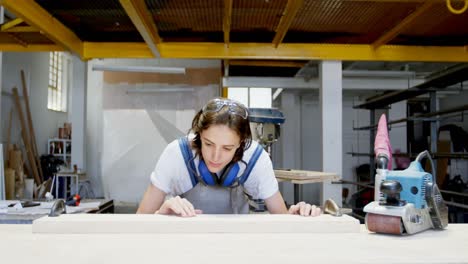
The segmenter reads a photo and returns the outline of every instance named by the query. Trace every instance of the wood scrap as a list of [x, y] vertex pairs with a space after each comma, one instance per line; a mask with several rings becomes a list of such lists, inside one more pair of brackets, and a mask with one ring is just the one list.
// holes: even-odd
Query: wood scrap
[[31, 139], [31, 144], [36, 164], [38, 168], [39, 174], [41, 181], [44, 179], [43, 176], [41, 164], [39, 158], [39, 154], [37, 149], [37, 145], [35, 137], [35, 133], [33, 125], [31, 113], [29, 103], [29, 99], [26, 82], [25, 74], [23, 70], [21, 70], [21, 76], [23, 91], [23, 95], [25, 102], [26, 114], [28, 123], [28, 127], [30, 132], [29, 135]]
[[26, 149], [26, 153], [29, 163], [31, 167], [32, 174], [34, 177], [35, 181], [38, 185], [42, 183], [36, 164], [36, 160], [34, 156], [32, 148], [30, 142], [30, 138], [27, 133], [27, 129], [26, 124], [22, 110], [19, 97], [17, 88], [15, 86], [12, 90], [15, 104], [18, 112], [22, 129], [22, 136]]
[[14, 200], [15, 198], [15, 172], [13, 169], [9, 168], [8, 167], [5, 171], [5, 190], [6, 196], [5, 196], [7, 200]]

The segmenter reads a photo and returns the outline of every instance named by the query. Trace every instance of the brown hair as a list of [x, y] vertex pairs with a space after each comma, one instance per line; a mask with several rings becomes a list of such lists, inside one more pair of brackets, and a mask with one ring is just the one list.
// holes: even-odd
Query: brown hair
[[[236, 132], [240, 138], [240, 146], [236, 151], [232, 160], [234, 162], [241, 161], [245, 150], [249, 148], [251, 143], [252, 137], [248, 117], [248, 109], [240, 103], [230, 99], [216, 98], [209, 101], [195, 116], [192, 122], [192, 126], [190, 131], [194, 133], [195, 135], [191, 145], [196, 152], [196, 155], [202, 157], [201, 152], [201, 140], [200, 136], [201, 132], [213, 125], [225, 125]], [[242, 113], [245, 113], [245, 117], [236, 113], [238, 111]], [[223, 102], [229, 104], [224, 106]], [[223, 103], [219, 104], [221, 100]]]

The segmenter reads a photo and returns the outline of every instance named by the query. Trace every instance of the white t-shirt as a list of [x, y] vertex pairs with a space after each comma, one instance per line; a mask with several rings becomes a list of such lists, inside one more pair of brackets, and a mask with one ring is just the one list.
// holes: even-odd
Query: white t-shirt
[[[169, 195], [176, 196], [183, 194], [193, 188], [190, 176], [177, 140], [174, 140], [165, 148], [158, 161], [154, 170], [151, 174], [151, 183], [156, 187]], [[265, 199], [270, 197], [276, 193], [279, 189], [277, 180], [276, 180], [270, 158], [266, 151], [263, 150], [244, 185], [245, 191], [255, 199]], [[258, 144], [256, 141], [252, 141], [251, 147], [244, 151], [243, 160], [248, 163]], [[245, 171], [245, 165], [241, 162], [239, 162], [240, 169], [238, 175], [239, 176]], [[194, 159], [195, 166], [198, 173], [199, 156]], [[192, 151], [193, 156], [195, 156], [195, 151]]]

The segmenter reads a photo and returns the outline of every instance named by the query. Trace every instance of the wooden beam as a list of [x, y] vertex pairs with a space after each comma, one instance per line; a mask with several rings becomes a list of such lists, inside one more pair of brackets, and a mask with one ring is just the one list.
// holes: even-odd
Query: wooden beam
[[0, 28], [1, 31], [5, 31], [9, 29], [13, 28], [18, 25], [24, 22], [24, 20], [20, 18], [16, 18], [3, 24]]
[[18, 112], [18, 115], [20, 119], [22, 136], [24, 144], [25, 144], [26, 153], [31, 169], [34, 179], [37, 185], [40, 185], [42, 182], [37, 169], [36, 162], [31, 145], [30, 138], [27, 132], [28, 130], [21, 106], [17, 88], [15, 86], [12, 90], [14, 99], [14, 102]]
[[159, 51], [156, 45], [162, 42], [162, 41], [158, 33], [157, 27], [151, 14], [146, 5], [145, 0], [120, 0], [120, 2], [129, 17], [143, 38], [155, 57], [160, 57]]
[[298, 11], [302, 6], [303, 4], [303, 0], [288, 0], [287, 4], [281, 18], [277, 28], [276, 33], [273, 40], [274, 47], [277, 48], [284, 38], [290, 26]]
[[39, 175], [42, 182], [44, 178], [42, 171], [41, 163], [39, 159], [39, 154], [35, 137], [35, 132], [32, 120], [31, 112], [30, 107], [26, 81], [25, 74], [23, 70], [22, 69], [20, 73], [21, 77], [22, 85], [23, 97], [25, 101], [26, 115], [28, 123], [29, 134], [31, 141], [32, 148], [35, 159], [36, 160], [39, 173]]
[[55, 234], [105, 234], [109, 236], [126, 234], [159, 234], [163, 235], [172, 234], [201, 234], [205, 236], [210, 233], [215, 233], [216, 235], [241, 233], [245, 235], [267, 233], [270, 237], [272, 233], [291, 235], [295, 233], [302, 235], [313, 233], [360, 233], [360, 221], [347, 215], [339, 217], [325, 214], [315, 217], [302, 217], [290, 214], [252, 214], [226, 215], [200, 214], [195, 217], [173, 217], [156, 214], [118, 214], [114, 215], [108, 214], [63, 214], [57, 217], [43, 217], [34, 221], [32, 227], [32, 233]]
[[[411, 46], [385, 45], [376, 50], [370, 45], [352, 44], [354, 45], [340, 44], [283, 44], [276, 49], [269, 43], [230, 43], [229, 49], [223, 43], [182, 42], [180, 43], [163, 43], [159, 45], [162, 58], [207, 59], [253, 59], [276, 60], [331, 60], [354, 61], [407, 61], [430, 62], [468, 62], [468, 54], [463, 46]], [[145, 43], [108, 43], [84, 42], [84, 59], [101, 58], [152, 58], [153, 55]]]
[[288, 67], [301, 68], [308, 62], [306, 61], [301, 62], [297, 61], [293, 61], [273, 60], [230, 60], [228, 65], [241, 66], [248, 66], [269, 67]]
[[388, 43], [389, 42], [405, 29], [415, 20], [422, 14], [435, 5], [435, 2], [426, 2], [419, 7], [413, 12], [394, 27], [388, 31], [383, 35], [376, 40], [372, 45], [373, 48], [376, 49]]
[[224, 8], [225, 6], [224, 12], [223, 25], [224, 39], [224, 43], [228, 46], [229, 46], [230, 38], [230, 31], [232, 16], [232, 12], [233, 0], [225, 0], [224, 3]]
[[57, 44], [74, 53], [82, 57], [82, 43], [75, 33], [73, 32], [56, 19], [44, 9], [34, 0], [0, 0], [0, 5], [2, 5], [11, 12], [15, 14], [19, 18], [23, 19], [28, 24], [40, 30], [46, 36]]
[[28, 45], [28, 43], [24, 41], [24, 40], [17, 36], [13, 33], [6, 33], [7, 35], [19, 44], [24, 47], [27, 47]]

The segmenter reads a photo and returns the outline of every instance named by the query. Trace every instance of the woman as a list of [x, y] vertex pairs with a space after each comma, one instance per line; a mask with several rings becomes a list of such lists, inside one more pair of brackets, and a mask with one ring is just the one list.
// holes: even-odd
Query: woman
[[[269, 155], [252, 138], [249, 124], [247, 108], [240, 103], [230, 99], [216, 98], [211, 100], [197, 113], [192, 122], [191, 134], [178, 140], [171, 142], [162, 153], [151, 176], [151, 183], [147, 189], [136, 213], [176, 214], [183, 217], [194, 216], [200, 213], [220, 214], [227, 213], [248, 213], [248, 197], [255, 199], [263, 199], [269, 212], [275, 214], [297, 214], [305, 216], [318, 216], [321, 208], [302, 202], [287, 209], [278, 187]], [[166, 200], [166, 194], [174, 197]]]

